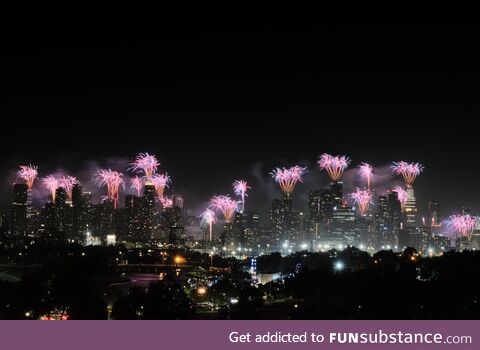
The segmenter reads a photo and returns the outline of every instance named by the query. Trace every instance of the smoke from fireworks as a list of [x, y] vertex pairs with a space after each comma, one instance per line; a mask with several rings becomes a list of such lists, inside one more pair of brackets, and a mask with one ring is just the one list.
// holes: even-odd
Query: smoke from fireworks
[[399, 186], [396, 186], [392, 191], [397, 193], [397, 197], [400, 202], [402, 210], [405, 209], [405, 206], [408, 199], [408, 192], [403, 188]]
[[213, 239], [213, 224], [216, 222], [215, 213], [211, 210], [207, 208], [200, 216], [202, 225], [207, 225], [209, 228], [209, 237], [210, 243]]
[[150, 155], [147, 153], [139, 153], [136, 158], [134, 162], [130, 165], [132, 165], [131, 169], [134, 171], [142, 171], [147, 179], [150, 179], [156, 171], [158, 167], [160, 164], [157, 159], [154, 155]]
[[239, 202], [232, 199], [228, 196], [220, 195], [222, 196], [216, 196], [212, 198], [210, 202], [210, 206], [212, 209], [221, 211], [224, 217], [225, 223], [231, 223]]
[[371, 165], [367, 163], [361, 163], [361, 165], [359, 167], [360, 175], [366, 179], [367, 183], [367, 187], [370, 192], [371, 186], [371, 178], [373, 173], [373, 169]]
[[118, 199], [119, 189], [121, 185], [124, 185], [123, 174], [115, 171], [103, 169], [97, 169], [94, 175], [94, 180], [99, 187], [107, 186], [108, 199], [112, 200], [116, 209]]
[[29, 190], [31, 190], [33, 186], [34, 180], [37, 178], [38, 174], [38, 168], [39, 167], [30, 165], [27, 166], [23, 165], [19, 165], [20, 169], [17, 173], [17, 177], [23, 180], [27, 185]]
[[458, 237], [465, 237], [470, 238], [476, 225], [477, 218], [473, 216], [469, 215], [453, 215], [448, 219], [447, 224], [450, 230]]
[[171, 181], [170, 177], [166, 174], [154, 174], [150, 179], [154, 186], [158, 197], [160, 200], [163, 196], [165, 188], [166, 188]]
[[68, 176], [63, 176], [60, 181], [60, 187], [63, 187], [65, 190], [70, 201], [72, 200], [72, 190], [75, 185], [79, 183], [78, 179], [75, 177], [67, 175]]
[[248, 185], [246, 181], [242, 180], [236, 180], [233, 184], [233, 188], [236, 195], [241, 197], [242, 211], [242, 213], [245, 209], [245, 197], [248, 196], [246, 193], [248, 189], [252, 189]]
[[130, 180], [130, 190], [135, 192], [138, 198], [140, 196], [143, 185], [143, 183], [142, 179], [137, 176]]
[[43, 186], [46, 190], [50, 192], [53, 204], [55, 202], [56, 192], [57, 189], [59, 188], [60, 184], [59, 180], [53, 175], [49, 175], [41, 179], [41, 182]]
[[296, 184], [303, 181], [302, 176], [306, 169], [305, 167], [296, 166], [289, 168], [276, 168], [271, 174], [272, 176], [279, 185], [281, 189], [284, 194], [291, 194], [294, 190]]
[[333, 182], [337, 182], [341, 180], [344, 172], [348, 167], [350, 160], [347, 156], [333, 156], [329, 154], [323, 153], [320, 157], [318, 164], [321, 170], [325, 169], [327, 172], [330, 178]]
[[400, 161], [398, 162], [393, 162], [391, 167], [395, 174], [402, 175], [408, 187], [412, 186], [416, 178], [425, 168], [419, 163], [408, 163], [404, 161]]
[[363, 215], [364, 215], [368, 214], [369, 206], [372, 202], [372, 195], [370, 191], [357, 188], [356, 187], [355, 192], [354, 192], [349, 195], [352, 199], [354, 203], [358, 205], [359, 212]]

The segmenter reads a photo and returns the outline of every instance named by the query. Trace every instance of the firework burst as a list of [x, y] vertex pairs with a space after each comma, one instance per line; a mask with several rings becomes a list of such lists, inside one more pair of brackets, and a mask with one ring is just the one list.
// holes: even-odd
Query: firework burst
[[213, 239], [213, 224], [216, 222], [215, 213], [211, 210], [207, 208], [200, 216], [202, 225], [207, 225], [209, 228], [209, 237], [210, 243]]
[[370, 164], [366, 163], [361, 163], [361, 164], [359, 167], [359, 171], [361, 176], [365, 178], [367, 182], [367, 187], [370, 192], [371, 186], [371, 180], [373, 173], [373, 168]]
[[150, 179], [154, 186], [158, 197], [160, 199], [162, 198], [164, 193], [165, 189], [171, 181], [171, 178], [166, 174], [154, 174]]
[[393, 162], [391, 168], [395, 174], [403, 176], [404, 180], [408, 187], [412, 186], [417, 176], [423, 172], [424, 168], [420, 163], [408, 163], [404, 161], [397, 162]]
[[17, 178], [19, 178], [24, 181], [27, 185], [29, 190], [33, 189], [33, 184], [38, 175], [38, 168], [37, 166], [27, 165], [20, 165], [20, 170], [18, 170], [17, 174]]
[[130, 179], [130, 190], [136, 193], [137, 197], [140, 197], [141, 191], [143, 186], [143, 182], [142, 179], [137, 176], [135, 177]]
[[246, 193], [248, 189], [252, 189], [248, 185], [246, 181], [242, 180], [236, 180], [233, 184], [234, 194], [241, 197], [242, 213], [245, 209], [245, 199], [248, 195]]
[[211, 199], [210, 204], [210, 208], [222, 212], [224, 219], [226, 223], [231, 223], [233, 219], [236, 210], [238, 206], [239, 202], [232, 199], [228, 196], [216, 196]]
[[146, 178], [149, 179], [153, 176], [157, 169], [160, 164], [157, 159], [154, 155], [150, 155], [147, 153], [139, 153], [132, 164], [130, 169], [134, 171], [139, 171], [143, 172]]
[[401, 209], [404, 210], [405, 208], [406, 203], [408, 199], [408, 192], [403, 188], [399, 186], [396, 186], [392, 191], [397, 193], [397, 197], [400, 202], [401, 206]]
[[345, 156], [333, 156], [329, 154], [324, 153], [320, 157], [318, 164], [321, 170], [325, 169], [327, 172], [330, 178], [333, 182], [337, 182], [341, 180], [344, 172], [348, 167], [350, 163], [350, 159]]
[[67, 194], [68, 200], [72, 201], [72, 191], [74, 186], [79, 183], [78, 179], [76, 177], [67, 175], [68, 176], [63, 176], [60, 180], [60, 187], [63, 187], [65, 190]]
[[349, 194], [350, 197], [358, 207], [359, 211], [362, 215], [366, 215], [368, 212], [370, 204], [372, 204], [372, 195], [370, 191], [357, 188], [356, 188], [355, 192]]
[[46, 190], [50, 192], [53, 204], [55, 202], [56, 192], [60, 185], [60, 181], [53, 175], [49, 175], [41, 179], [41, 182], [43, 186]]
[[281, 189], [284, 194], [292, 194], [297, 183], [303, 181], [302, 177], [306, 169], [305, 167], [295, 166], [290, 168], [276, 168], [271, 174], [272, 176], [279, 185]]
[[120, 186], [124, 185], [123, 174], [115, 171], [103, 169], [97, 169], [94, 175], [94, 180], [99, 187], [107, 186], [107, 198], [113, 201], [115, 209], [117, 205]]
[[456, 237], [466, 237], [470, 239], [475, 228], [477, 222], [477, 218], [473, 216], [469, 215], [451, 215], [447, 222], [447, 225], [450, 231], [454, 233]]

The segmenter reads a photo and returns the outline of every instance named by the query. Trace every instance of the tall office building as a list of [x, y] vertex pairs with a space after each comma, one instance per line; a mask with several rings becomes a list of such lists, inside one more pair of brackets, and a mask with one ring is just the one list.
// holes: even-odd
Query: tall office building
[[332, 195], [333, 206], [339, 207], [342, 205], [343, 195], [343, 183], [341, 182], [332, 182], [330, 186], [331, 195]]
[[433, 200], [428, 203], [428, 215], [427, 226], [430, 227], [438, 227], [440, 224], [440, 204], [434, 200]]
[[333, 212], [334, 202], [334, 197], [331, 190], [329, 189], [320, 189], [319, 192], [320, 199], [319, 206], [319, 210], [320, 218], [322, 222], [327, 222], [331, 221]]
[[332, 227], [330, 237], [330, 243], [335, 245], [340, 244], [352, 245], [356, 245], [358, 241], [358, 234], [359, 234], [356, 223], [357, 219], [354, 209], [348, 206], [344, 206], [334, 207], [332, 219]]
[[144, 187], [144, 190], [142, 200], [142, 206], [140, 214], [140, 226], [141, 228], [139, 233], [138, 239], [143, 242], [147, 242], [151, 241], [155, 232], [155, 204], [156, 192], [154, 184], [150, 182], [147, 182]]
[[28, 222], [27, 217], [28, 195], [28, 186], [25, 184], [15, 184], [13, 188], [12, 216], [11, 227], [13, 236], [25, 236], [27, 233], [27, 228]]
[[405, 224], [407, 228], [415, 228], [416, 226], [417, 213], [416, 200], [414, 191], [413, 187], [409, 186], [407, 188], [408, 199], [405, 205]]

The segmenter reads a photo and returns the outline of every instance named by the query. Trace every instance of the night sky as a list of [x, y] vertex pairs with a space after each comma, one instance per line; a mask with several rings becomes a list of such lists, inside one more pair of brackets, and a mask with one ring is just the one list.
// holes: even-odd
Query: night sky
[[[297, 202], [299, 210], [308, 190], [328, 184], [326, 174], [316, 168], [315, 163], [320, 153], [347, 154], [352, 160], [352, 168], [364, 161], [382, 167], [394, 160], [419, 161], [427, 168], [415, 184], [420, 212], [425, 211], [428, 200], [435, 199], [441, 203], [443, 217], [469, 205], [480, 214], [479, 155], [479, 129], [475, 122], [479, 113], [480, 73], [477, 27], [457, 26], [358, 26], [339, 25], [302, 29], [296, 32], [277, 31], [273, 28], [256, 32], [202, 32], [197, 29], [183, 33], [163, 31], [156, 37], [126, 37], [118, 41], [112, 36], [33, 37], [8, 39], [0, 56], [2, 65], [0, 106], [2, 115], [0, 168], [4, 178], [0, 196], [1, 208], [8, 213], [14, 169], [21, 163], [39, 164], [41, 176], [60, 169], [80, 176], [88, 188], [86, 172], [98, 166], [120, 166], [140, 152], [155, 153], [162, 164], [160, 169], [172, 175], [174, 189], [184, 194], [187, 206], [199, 211], [212, 194], [231, 193], [231, 184], [235, 179], [245, 178], [253, 187], [246, 206], [265, 214], [271, 200], [280, 193], [267, 174], [276, 166], [306, 165], [309, 170], [305, 183], [298, 185]], [[386, 189], [391, 184], [379, 183], [379, 189]]]

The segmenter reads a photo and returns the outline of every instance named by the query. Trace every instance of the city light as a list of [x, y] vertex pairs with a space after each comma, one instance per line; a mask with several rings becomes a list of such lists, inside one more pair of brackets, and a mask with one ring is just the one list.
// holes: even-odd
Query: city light
[[334, 266], [335, 270], [340, 271], [344, 269], [344, 263], [340, 261], [336, 261], [338, 262], [335, 262]]

